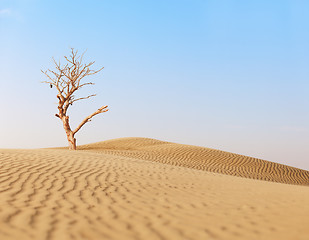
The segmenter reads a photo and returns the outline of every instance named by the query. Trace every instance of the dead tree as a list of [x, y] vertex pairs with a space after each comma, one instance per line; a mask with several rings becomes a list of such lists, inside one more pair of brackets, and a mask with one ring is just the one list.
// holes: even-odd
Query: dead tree
[[64, 56], [66, 62], [65, 65], [62, 65], [53, 59], [54, 64], [56, 69], [54, 70], [41, 71], [47, 76], [48, 80], [43, 82], [49, 84], [51, 88], [55, 88], [58, 92], [57, 96], [58, 100], [58, 113], [54, 115], [62, 121], [64, 129], [65, 130], [70, 150], [76, 150], [76, 142], [75, 135], [86, 123], [91, 121], [92, 117], [98, 114], [108, 111], [107, 106], [103, 106], [93, 113], [85, 118], [73, 131], [70, 125], [69, 118], [67, 113], [70, 106], [77, 101], [90, 98], [97, 94], [93, 94], [85, 97], [76, 98], [74, 93], [83, 87], [89, 85], [95, 85], [91, 82], [83, 82], [84, 78], [88, 76], [93, 75], [101, 71], [103, 67], [98, 70], [91, 70], [90, 68], [95, 62], [91, 62], [87, 64], [82, 64], [84, 52], [82, 55], [78, 56], [78, 51], [76, 51], [72, 47], [70, 57]]

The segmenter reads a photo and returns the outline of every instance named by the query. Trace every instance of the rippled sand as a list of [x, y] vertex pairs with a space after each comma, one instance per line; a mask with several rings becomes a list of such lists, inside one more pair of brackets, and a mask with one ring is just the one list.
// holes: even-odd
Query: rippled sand
[[187, 239], [220, 239], [224, 240], [243, 239], [274, 239], [309, 240], [309, 172], [299, 169], [257, 159], [211, 149], [177, 144], [142, 138], [124, 138], [89, 145], [81, 146], [79, 151], [71, 151], [60, 149], [20, 150], [0, 150], [0, 239], [40, 239]]

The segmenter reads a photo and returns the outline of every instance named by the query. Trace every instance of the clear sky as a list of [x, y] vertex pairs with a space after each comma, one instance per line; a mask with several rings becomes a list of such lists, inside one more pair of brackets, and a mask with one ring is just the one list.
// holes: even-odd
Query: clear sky
[[209, 147], [278, 162], [309, 170], [309, 1], [305, 0], [174, 0], [107, 1], [102, 0], [78, 1], [0, 0], [0, 148], [33, 148], [63, 146], [67, 144], [61, 122], [54, 115], [57, 111], [55, 90], [39, 82], [46, 80], [39, 70], [53, 67], [51, 57], [61, 59], [68, 54], [71, 46], [81, 51], [87, 50], [86, 60], [96, 60], [95, 67], [105, 66], [104, 71], [90, 79], [97, 84], [89, 87], [80, 94], [97, 93], [98, 97], [78, 103], [70, 111], [73, 127], [102, 105], [110, 105], [110, 111], [95, 117], [91, 123], [86, 124], [76, 136], [78, 144], [94, 142], [121, 137], [146, 137], [175, 142]]

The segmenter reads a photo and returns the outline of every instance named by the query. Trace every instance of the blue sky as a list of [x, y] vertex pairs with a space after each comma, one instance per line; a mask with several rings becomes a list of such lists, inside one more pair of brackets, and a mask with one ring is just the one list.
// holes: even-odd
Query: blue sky
[[68, 54], [70, 46], [82, 51], [87, 49], [86, 61], [96, 60], [95, 67], [105, 67], [101, 73], [91, 79], [97, 84], [86, 89], [80, 94], [97, 93], [97, 97], [87, 101], [75, 103], [70, 113], [73, 127], [99, 107], [106, 104], [110, 106], [110, 112], [95, 117], [93, 121], [83, 127], [76, 137], [79, 144], [106, 140], [121, 137], [146, 137], [225, 150], [303, 168], [309, 169], [309, 67], [309, 2], [297, 0], [268, 1], [264, 0], [242, 1], [207, 0], [147, 1], [70, 1], [0, 0], [0, 107], [2, 114], [0, 121], [0, 148], [35, 148], [67, 145], [60, 120], [53, 116], [57, 109], [55, 92], [40, 82], [45, 80], [40, 70], [53, 67], [51, 57], [59, 59]]

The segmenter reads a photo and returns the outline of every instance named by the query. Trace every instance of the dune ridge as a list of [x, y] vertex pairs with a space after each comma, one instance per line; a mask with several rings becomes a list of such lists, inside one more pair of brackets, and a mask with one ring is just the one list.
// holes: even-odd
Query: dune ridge
[[[309, 235], [308, 225], [309, 221], [309, 186], [294, 185], [244, 178], [186, 167], [146, 160], [121, 152], [134, 151], [138, 148], [147, 156], [154, 150], [169, 144], [155, 140], [131, 139], [118, 139], [92, 145], [93, 150], [71, 151], [63, 149], [13, 150], [0, 149], [0, 239], [9, 240], [69, 240], [73, 239], [88, 240], [115, 240], [130, 239], [169, 240], [173, 239], [194, 240], [200, 239], [221, 240], [261, 240], [307, 240]], [[172, 156], [177, 155], [174, 148], [168, 148], [168, 154]], [[194, 158], [194, 154], [184, 156]], [[166, 150], [161, 154], [166, 156]], [[108, 144], [109, 148], [105, 153]]]
[[87, 150], [106, 153], [118, 156], [125, 156], [143, 160], [148, 160], [178, 166], [186, 167], [213, 172], [242, 177], [290, 184], [309, 185], [309, 171], [304, 170], [281, 164], [260, 159], [214, 149], [181, 144], [173, 143], [146, 138], [121, 138], [85, 145], [79, 146], [78, 150]]

